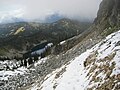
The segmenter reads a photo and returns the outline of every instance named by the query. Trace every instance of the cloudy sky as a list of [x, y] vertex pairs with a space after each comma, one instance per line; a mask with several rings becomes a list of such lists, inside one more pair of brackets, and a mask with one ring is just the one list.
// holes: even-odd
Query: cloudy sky
[[64, 16], [69, 18], [76, 19], [80, 20], [85, 18], [86, 19], [92, 19], [96, 17], [97, 11], [99, 7], [99, 5], [101, 1], [102, 0], [0, 0], [0, 18], [3, 18], [9, 16], [7, 17], [13, 16], [19, 18], [23, 18], [29, 20], [39, 19], [40, 20], [44, 20], [47, 16], [52, 15], [56, 13], [60, 15], [60, 16]]

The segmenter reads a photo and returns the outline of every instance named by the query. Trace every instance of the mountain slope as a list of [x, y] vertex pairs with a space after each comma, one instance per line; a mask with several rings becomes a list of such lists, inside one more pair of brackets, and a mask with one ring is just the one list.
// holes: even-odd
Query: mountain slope
[[[6, 89], [5, 88], [9, 89], [11, 88], [14, 90], [18, 89], [19, 90], [46, 90], [54, 90], [52, 89], [59, 90], [65, 90], [69, 88], [71, 90], [87, 90], [85, 89], [92, 90], [100, 90], [104, 90], [108, 89], [118, 90], [120, 89], [119, 85], [120, 79], [120, 52], [120, 29], [119, 31], [112, 34], [107, 37], [99, 43], [94, 46], [90, 49], [87, 49], [85, 53], [83, 49], [84, 54], [83, 52], [81, 55], [79, 51], [75, 53], [75, 49], [79, 50], [79, 48], [75, 47], [69, 50], [65, 53], [62, 53], [56, 56], [49, 56], [42, 59], [39, 59], [37, 63], [36, 61], [35, 64], [29, 66], [28, 68], [22, 67], [17, 68], [17, 66], [21, 64], [20, 63], [19, 61], [9, 61], [0, 62], [2, 64], [0, 68], [4, 65], [8, 64], [8, 66], [10, 65], [10, 70], [8, 69], [7, 71], [5, 70], [0, 71], [0, 76], [1, 74], [0, 81], [1, 85], [0, 88]], [[13, 69], [12, 71], [11, 69], [12, 67]]]
[[[119, 90], [120, 88], [119, 81], [120, 83], [120, 65], [119, 67], [120, 59], [120, 30], [119, 21], [116, 21], [117, 24], [112, 24], [111, 26], [109, 20], [111, 15], [116, 15], [114, 18], [119, 17], [119, 6], [115, 10], [116, 5], [120, 5], [118, 0], [113, 0], [112, 7], [110, 7], [111, 3], [111, 0], [103, 0], [102, 2], [103, 6], [100, 7], [101, 11], [103, 8], [103, 11], [99, 13], [98, 12], [98, 16], [91, 27], [80, 35], [76, 36], [58, 43], [61, 47], [57, 47], [58, 51], [62, 49], [64, 51], [56, 55], [52, 54], [47, 57], [40, 59], [40, 58], [34, 63], [25, 67], [26, 72], [21, 75], [21, 72], [24, 72], [24, 70], [19, 72], [20, 61], [16, 61], [11, 70], [11, 63], [9, 66], [9, 59], [7, 64], [7, 61], [3, 61], [1, 66], [5, 64], [6, 67], [8, 71], [13, 71], [10, 73], [15, 73], [14, 75], [10, 75], [5, 73], [7, 71], [2, 68], [2, 73], [0, 83], [1, 81], [1, 88], [4, 89], [8, 89], [12, 88], [14, 90], [16, 89], [21, 90], [35, 90], [39, 89], [46, 90], [63, 90], [70, 89], [82, 90], [86, 89], [91, 90]], [[62, 25], [62, 27], [67, 26], [66, 22], [64, 21], [58, 24], [57, 24], [57, 28], [60, 25], [59, 29]], [[113, 12], [109, 13], [109, 16], [107, 12], [109, 12], [109, 6], [112, 12], [113, 9], [118, 13], [118, 15]], [[51, 49], [56, 52], [56, 48], [54, 47]], [[104, 15], [108, 15], [105, 17], [104, 19]], [[52, 27], [56, 24], [55, 22]], [[100, 13], [104, 12], [103, 14]], [[107, 35], [112, 34], [109, 36]], [[29, 57], [28, 59], [25, 60], [29, 60]], [[119, 32], [114, 32], [117, 31]], [[108, 36], [107, 38], [105, 37]], [[105, 8], [105, 12], [104, 11]]]
[[[5, 53], [7, 54], [3, 54], [10, 57], [13, 55], [14, 57], [16, 52], [16, 56], [18, 56], [22, 53], [26, 52], [31, 49], [35, 46], [42, 43], [42, 42], [46, 42], [48, 43], [50, 42], [55, 44], [58, 43], [63, 40], [70, 38], [83, 32], [90, 26], [90, 23], [84, 22], [78, 22], [68, 19], [62, 19], [58, 21], [53, 23], [48, 24], [32, 23], [20, 22], [22, 23], [15, 23], [2, 25], [1, 24], [0, 29], [1, 34], [0, 32], [1, 37], [0, 42], [0, 46], [1, 50], [2, 50], [0, 54], [4, 52]], [[24, 29], [22, 32], [16, 34], [21, 28]]]
[[101, 88], [104, 90], [116, 90], [120, 89], [119, 85], [120, 85], [120, 46], [120, 31], [119, 31], [110, 35], [104, 40], [97, 44], [92, 48], [83, 53], [79, 56], [72, 60], [67, 64], [63, 65], [61, 68], [57, 69], [50, 74], [46, 76], [42, 82], [40, 83], [35, 84], [30, 90], [34, 89], [35, 90], [39, 89], [42, 90], [64, 90], [68, 89], [73, 90], [101, 90]]

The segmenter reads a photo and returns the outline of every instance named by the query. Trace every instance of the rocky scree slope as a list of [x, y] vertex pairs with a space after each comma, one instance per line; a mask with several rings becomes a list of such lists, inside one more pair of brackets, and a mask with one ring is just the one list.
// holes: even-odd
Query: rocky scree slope
[[88, 49], [88, 50], [77, 57], [76, 57], [61, 67], [57, 69], [51, 73], [46, 76], [41, 82], [33, 84], [33, 86], [29, 89], [27, 90], [64, 90], [68, 89], [73, 90], [119, 90], [120, 88], [120, 30], [117, 32], [113, 33], [100, 42], [90, 49]]

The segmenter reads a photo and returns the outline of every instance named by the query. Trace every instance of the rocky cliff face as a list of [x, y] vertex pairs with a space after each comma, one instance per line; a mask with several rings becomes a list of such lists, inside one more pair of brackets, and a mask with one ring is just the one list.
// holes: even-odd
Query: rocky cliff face
[[100, 3], [100, 8], [98, 12], [97, 17], [94, 22], [94, 23], [98, 28], [103, 29], [107, 28], [108, 27], [120, 26], [120, 0], [103, 0], [101, 4]]

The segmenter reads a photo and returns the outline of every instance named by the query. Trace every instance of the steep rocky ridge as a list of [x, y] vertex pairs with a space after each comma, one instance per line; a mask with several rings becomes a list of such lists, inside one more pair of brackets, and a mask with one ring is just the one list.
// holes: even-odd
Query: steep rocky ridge
[[119, 27], [120, 25], [120, 1], [118, 0], [103, 0], [101, 4], [100, 3], [100, 8], [98, 12], [97, 17], [94, 22], [94, 24], [95, 24], [97, 28], [102, 29], [100, 30], [110, 27], [116, 27], [114, 26]]

